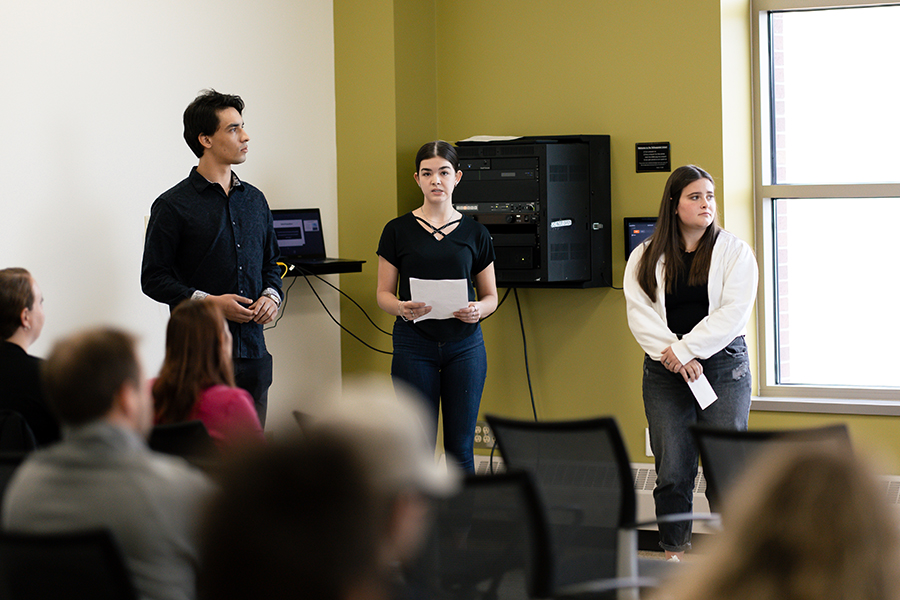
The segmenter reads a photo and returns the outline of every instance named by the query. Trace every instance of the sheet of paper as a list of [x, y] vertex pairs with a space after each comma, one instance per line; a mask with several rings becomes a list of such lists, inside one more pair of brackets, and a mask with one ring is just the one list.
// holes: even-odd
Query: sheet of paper
[[714, 402], [717, 400], [717, 396], [707, 379], [702, 373], [699, 378], [693, 382], [688, 383], [689, 387], [698, 403], [700, 407], [704, 410]]
[[428, 313], [418, 318], [414, 322], [431, 319], [445, 319], [454, 318], [452, 313], [468, 306], [468, 294], [467, 283], [465, 279], [449, 280], [431, 280], [410, 278], [410, 292], [413, 301], [422, 302], [433, 309]]

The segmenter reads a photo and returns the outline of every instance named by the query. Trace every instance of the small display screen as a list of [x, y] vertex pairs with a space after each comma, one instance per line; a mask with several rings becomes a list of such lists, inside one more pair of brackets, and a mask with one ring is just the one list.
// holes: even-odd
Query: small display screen
[[631, 252], [654, 232], [657, 219], [656, 217], [637, 217], [633, 218], [624, 218], [625, 248], [625, 255], [626, 261], [630, 256]]

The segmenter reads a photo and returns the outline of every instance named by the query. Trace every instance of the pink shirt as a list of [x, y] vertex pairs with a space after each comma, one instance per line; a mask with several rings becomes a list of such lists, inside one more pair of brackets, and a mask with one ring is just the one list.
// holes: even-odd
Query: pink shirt
[[220, 449], [225, 451], [243, 443], [256, 443], [265, 442], [265, 437], [256, 412], [251, 395], [243, 389], [220, 385], [216, 385], [203, 390], [188, 420], [198, 419], [205, 425], [210, 435]]

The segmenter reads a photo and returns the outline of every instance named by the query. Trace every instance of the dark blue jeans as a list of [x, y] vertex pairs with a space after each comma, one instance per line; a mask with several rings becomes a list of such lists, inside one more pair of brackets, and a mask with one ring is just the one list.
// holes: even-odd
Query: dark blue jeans
[[246, 391], [252, 396], [261, 425], [265, 427], [267, 408], [267, 397], [269, 388], [273, 381], [273, 365], [272, 356], [267, 353], [265, 357], [254, 359], [233, 357], [235, 384]]
[[436, 342], [428, 340], [417, 333], [408, 324], [397, 321], [393, 329], [393, 342], [392, 377], [411, 386], [424, 398], [435, 425], [431, 430], [432, 441], [436, 441], [436, 428], [439, 406], [443, 420], [443, 440], [446, 453], [455, 459], [465, 471], [474, 472], [473, 450], [475, 427], [487, 370], [486, 352], [480, 327], [470, 336], [458, 342]]
[[[670, 372], [659, 362], [645, 356], [643, 371], [643, 398], [649, 427], [651, 448], [655, 458], [657, 478], [654, 494], [657, 516], [692, 511], [693, 490], [698, 468], [698, 450], [688, 428], [696, 422], [740, 430], [747, 430], [751, 395], [751, 377], [747, 349], [743, 336], [739, 336], [722, 350], [705, 360], [700, 360], [705, 375], [719, 398], [705, 410], [701, 410], [682, 376]], [[678, 552], [691, 548], [692, 522], [659, 524], [660, 546], [667, 551]]]

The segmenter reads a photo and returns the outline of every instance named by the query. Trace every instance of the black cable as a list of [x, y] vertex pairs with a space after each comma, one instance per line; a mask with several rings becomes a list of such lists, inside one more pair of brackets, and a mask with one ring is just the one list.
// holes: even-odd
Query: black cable
[[494, 466], [494, 453], [497, 446], [496, 441], [491, 447], [489, 458], [489, 463], [490, 475], [495, 475]]
[[606, 281], [605, 277], [601, 276], [601, 283], [606, 285], [610, 288], [616, 290], [620, 290], [620, 291], [624, 289], [624, 287], [620, 288], [620, 287], [613, 286], [615, 285], [610, 281]]
[[524, 360], [531, 403], [533, 412], [534, 420], [538, 421], [534, 396], [530, 375], [530, 371], [527, 350], [526, 338], [520, 303], [517, 291], [517, 288], [513, 288], [514, 296], [515, 296], [521, 331], [522, 333]]
[[371, 324], [377, 329], [388, 336], [392, 336], [392, 333], [385, 330], [379, 327], [360, 304], [347, 294], [327, 280], [316, 274], [301, 267], [295, 267], [304, 273], [304, 276], [308, 275], [312, 275], [327, 285], [331, 287], [353, 303], [364, 315]]
[[[356, 305], [374, 327], [387, 335], [393, 335], [382, 329], [375, 323], [364, 309], [352, 298], [340, 289], [318, 275], [297, 265], [285, 266], [285, 275], [290, 271], [295, 269], [302, 271], [302, 275], [316, 297], [331, 319], [343, 330], [364, 345], [377, 352], [391, 355], [392, 352], [383, 351], [370, 345], [343, 326], [331, 313], [324, 302], [315, 289], [309, 279], [308, 275], [312, 275], [325, 283], [347, 298]], [[265, 328], [266, 331], [275, 327], [284, 314], [284, 309], [287, 305], [288, 296], [288, 292], [296, 281], [296, 275], [288, 287], [284, 292], [284, 300], [281, 307], [281, 313], [271, 327]]]
[[491, 317], [500, 307], [506, 299], [510, 292], [512, 288], [507, 288], [505, 293], [492, 313], [486, 317], [482, 318], [481, 321], [483, 321]]
[[283, 301], [279, 307], [278, 306], [279, 312], [278, 316], [275, 320], [269, 327], [264, 327], [264, 332], [275, 328], [285, 313], [288, 301], [288, 293], [291, 288], [296, 280], [297, 279], [293, 279], [287, 288], [283, 292]]
[[368, 348], [375, 351], [383, 354], [392, 355], [392, 352], [382, 350], [374, 347], [364, 341], [341, 324], [332, 314], [312, 284], [307, 274], [303, 274], [303, 276], [310, 288], [328, 315], [341, 329]]
[[[385, 330], [378, 326], [362, 306], [345, 292], [317, 274], [296, 265], [286, 267], [285, 275], [295, 268], [299, 270], [314, 294], [333, 322], [355, 339], [367, 347], [377, 352], [390, 355], [394, 353], [376, 348], [367, 343], [343, 326], [332, 314], [309, 280], [309, 275], [314, 276], [352, 302], [364, 315], [369, 322], [377, 329], [388, 336], [392, 336], [392, 333]], [[295, 276], [284, 293], [284, 300], [280, 309], [280, 314], [273, 324], [264, 330], [273, 329], [284, 315], [284, 310], [287, 306], [288, 293], [296, 281]], [[505, 293], [496, 307], [494, 313], [502, 305], [513, 288], [507, 288]], [[490, 318], [490, 314], [481, 321]], [[527, 354], [526, 356], [526, 370], [527, 368]], [[534, 404], [532, 393], [532, 404]]]

